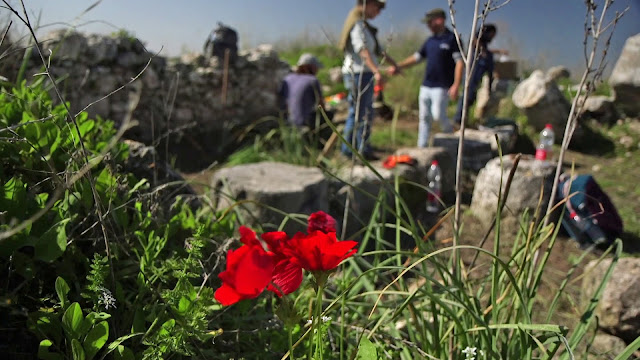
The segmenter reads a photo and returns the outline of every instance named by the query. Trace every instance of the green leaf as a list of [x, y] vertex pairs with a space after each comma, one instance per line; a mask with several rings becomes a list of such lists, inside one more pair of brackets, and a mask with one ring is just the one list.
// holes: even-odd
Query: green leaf
[[359, 360], [371, 360], [378, 359], [377, 349], [373, 343], [365, 336], [363, 336], [358, 347], [358, 351], [356, 359]]
[[184, 315], [188, 311], [191, 306], [191, 301], [190, 301], [185, 297], [184, 296], [180, 298], [178, 308], [177, 310], [180, 315]]
[[134, 354], [131, 349], [127, 348], [122, 345], [119, 345], [116, 349], [114, 354], [113, 356], [114, 360], [135, 360], [135, 358]]
[[40, 342], [38, 350], [38, 357], [39, 359], [48, 360], [63, 360], [64, 358], [61, 354], [49, 352], [50, 348], [53, 344], [50, 339], [45, 339]]
[[90, 312], [83, 321], [81, 326], [78, 332], [81, 334], [84, 334], [88, 332], [97, 321], [105, 320], [110, 319], [111, 315], [106, 313], [100, 312], [98, 313], [94, 312]]
[[74, 339], [72, 339], [71, 344], [72, 350], [73, 360], [84, 360], [86, 359], [84, 350], [82, 346], [78, 340]]
[[64, 331], [67, 333], [68, 337], [75, 339], [79, 339], [82, 334], [79, 331], [81, 326], [84, 319], [80, 305], [76, 301], [70, 305], [63, 315], [62, 323]]
[[107, 350], [100, 359], [104, 359], [107, 355], [115, 350], [125, 341], [131, 338], [138, 336], [144, 335], [143, 331], [138, 333], [135, 333], [126, 335], [119, 338], [112, 342], [108, 345]]
[[70, 289], [68, 285], [64, 279], [58, 276], [55, 283], [55, 287], [57, 295], [63, 309], [67, 309], [68, 303], [67, 294], [69, 293]]
[[143, 332], [147, 331], [146, 330], [145, 317], [143, 310], [139, 309], [135, 312], [131, 330], [132, 333]]
[[628, 345], [622, 353], [617, 356], [614, 360], [624, 360], [631, 359], [634, 354], [636, 350], [640, 349], [640, 335], [639, 337], [635, 339], [632, 343]]
[[66, 249], [67, 245], [66, 225], [71, 219], [67, 218], [53, 226], [38, 239], [35, 245], [35, 257], [40, 260], [48, 262], [52, 262], [62, 255]]
[[139, 181], [128, 191], [128, 196], [130, 197], [143, 186], [147, 185], [148, 181], [147, 179], [143, 179]]
[[101, 321], [94, 326], [88, 334], [84, 341], [83, 346], [86, 351], [86, 356], [87, 360], [91, 360], [105, 344], [107, 342], [109, 335], [109, 324], [105, 321]]
[[93, 312], [89, 314], [88, 313], [87, 318], [93, 323], [91, 324], [95, 323], [96, 320], [106, 320], [112, 317], [111, 316], [111, 315], [107, 313], [101, 312]]

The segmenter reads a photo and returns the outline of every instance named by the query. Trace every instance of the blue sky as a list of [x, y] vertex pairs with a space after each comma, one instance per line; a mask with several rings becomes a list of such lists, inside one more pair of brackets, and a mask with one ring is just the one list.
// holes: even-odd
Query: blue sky
[[[239, 29], [241, 46], [245, 47], [308, 34], [322, 38], [323, 30], [331, 34], [338, 33], [346, 14], [356, 0], [109, 0], [104, 0], [96, 7], [80, 19], [76, 17], [95, 0], [23, 0], [34, 17], [41, 14], [41, 24], [60, 22], [76, 24], [97, 20], [112, 24], [96, 23], [79, 28], [84, 32], [111, 32], [116, 30], [113, 26], [127, 29], [146, 43], [151, 50], [158, 50], [164, 45], [164, 55], [175, 55], [185, 50], [200, 50], [207, 35], [219, 20]], [[584, 13], [584, 0], [512, 0], [509, 4], [490, 15], [489, 20], [498, 24], [499, 30], [494, 46], [509, 49], [523, 59], [545, 59], [548, 66], [560, 64], [576, 68], [582, 58], [582, 48]], [[411, 29], [423, 29], [419, 21], [425, 12], [434, 7], [447, 7], [447, 0], [388, 0], [388, 6], [374, 22], [384, 34], [397, 33]], [[615, 0], [614, 10], [619, 10], [628, 5], [632, 7], [619, 24], [612, 42], [611, 53], [616, 59], [627, 36], [640, 33], [640, 0]], [[467, 25], [461, 29], [467, 35], [474, 1], [470, 0], [457, 0], [457, 23]], [[53, 27], [46, 27], [42, 32], [47, 31]]]

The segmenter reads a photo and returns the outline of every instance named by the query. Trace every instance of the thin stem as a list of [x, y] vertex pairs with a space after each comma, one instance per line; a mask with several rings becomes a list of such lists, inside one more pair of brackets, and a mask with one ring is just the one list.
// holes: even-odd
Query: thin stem
[[321, 332], [322, 321], [321, 317], [322, 311], [322, 301], [325, 283], [326, 283], [326, 278], [324, 274], [320, 274], [320, 275], [316, 277], [317, 285], [317, 292], [315, 308], [315, 314], [312, 320], [312, 334], [314, 335], [315, 343], [315, 353], [318, 354], [318, 359], [323, 360], [322, 337], [322, 330]]
[[[340, 337], [339, 341], [340, 355], [340, 360], [344, 360], [344, 348], [345, 326], [345, 314], [346, 302], [347, 294], [345, 293], [341, 300], [341, 308]], [[347, 272], [345, 270], [343, 265], [342, 278], [342, 284], [346, 284], [346, 276]]]
[[293, 334], [293, 330], [291, 326], [287, 326], [288, 330], [288, 335], [289, 353], [289, 357], [290, 359], [294, 359], [293, 346], [293, 339], [292, 341]]

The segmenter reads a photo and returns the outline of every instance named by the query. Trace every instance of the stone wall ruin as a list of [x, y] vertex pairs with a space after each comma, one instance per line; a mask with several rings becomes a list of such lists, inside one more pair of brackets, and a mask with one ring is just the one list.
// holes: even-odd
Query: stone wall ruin
[[[149, 52], [139, 40], [123, 32], [110, 35], [84, 34], [74, 31], [58, 30], [39, 38], [44, 55], [49, 56], [51, 73], [58, 83], [64, 97], [72, 106], [72, 112], [76, 113], [92, 103], [87, 110], [92, 117], [98, 116], [113, 120], [119, 127], [130, 113], [137, 125], [126, 132], [126, 137], [147, 144], [154, 144], [161, 153], [169, 149], [167, 158], [175, 157], [176, 165], [186, 171], [204, 168], [236, 147], [236, 138], [248, 125], [268, 116], [278, 115], [277, 90], [280, 81], [289, 70], [289, 65], [280, 60], [276, 52], [268, 45], [240, 53], [234, 64], [227, 67], [217, 58], [207, 59], [199, 54], [186, 55], [179, 58], [168, 58]], [[13, 81], [17, 76], [24, 52], [17, 51], [2, 60], [3, 75]], [[42, 74], [43, 66], [37, 51], [33, 49], [27, 63], [25, 78], [32, 82], [35, 74]], [[127, 86], [105, 98], [108, 94], [125, 85]], [[144, 70], [137, 80], [130, 81]]]

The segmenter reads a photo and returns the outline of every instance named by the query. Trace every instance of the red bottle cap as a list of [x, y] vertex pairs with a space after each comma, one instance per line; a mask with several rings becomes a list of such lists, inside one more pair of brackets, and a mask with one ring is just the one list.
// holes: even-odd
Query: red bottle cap
[[438, 166], [439, 164], [437, 160], [433, 160], [431, 163], [431, 165], [433, 165]]
[[552, 129], [552, 125], [550, 124], [546, 124], [545, 127], [547, 129]]

